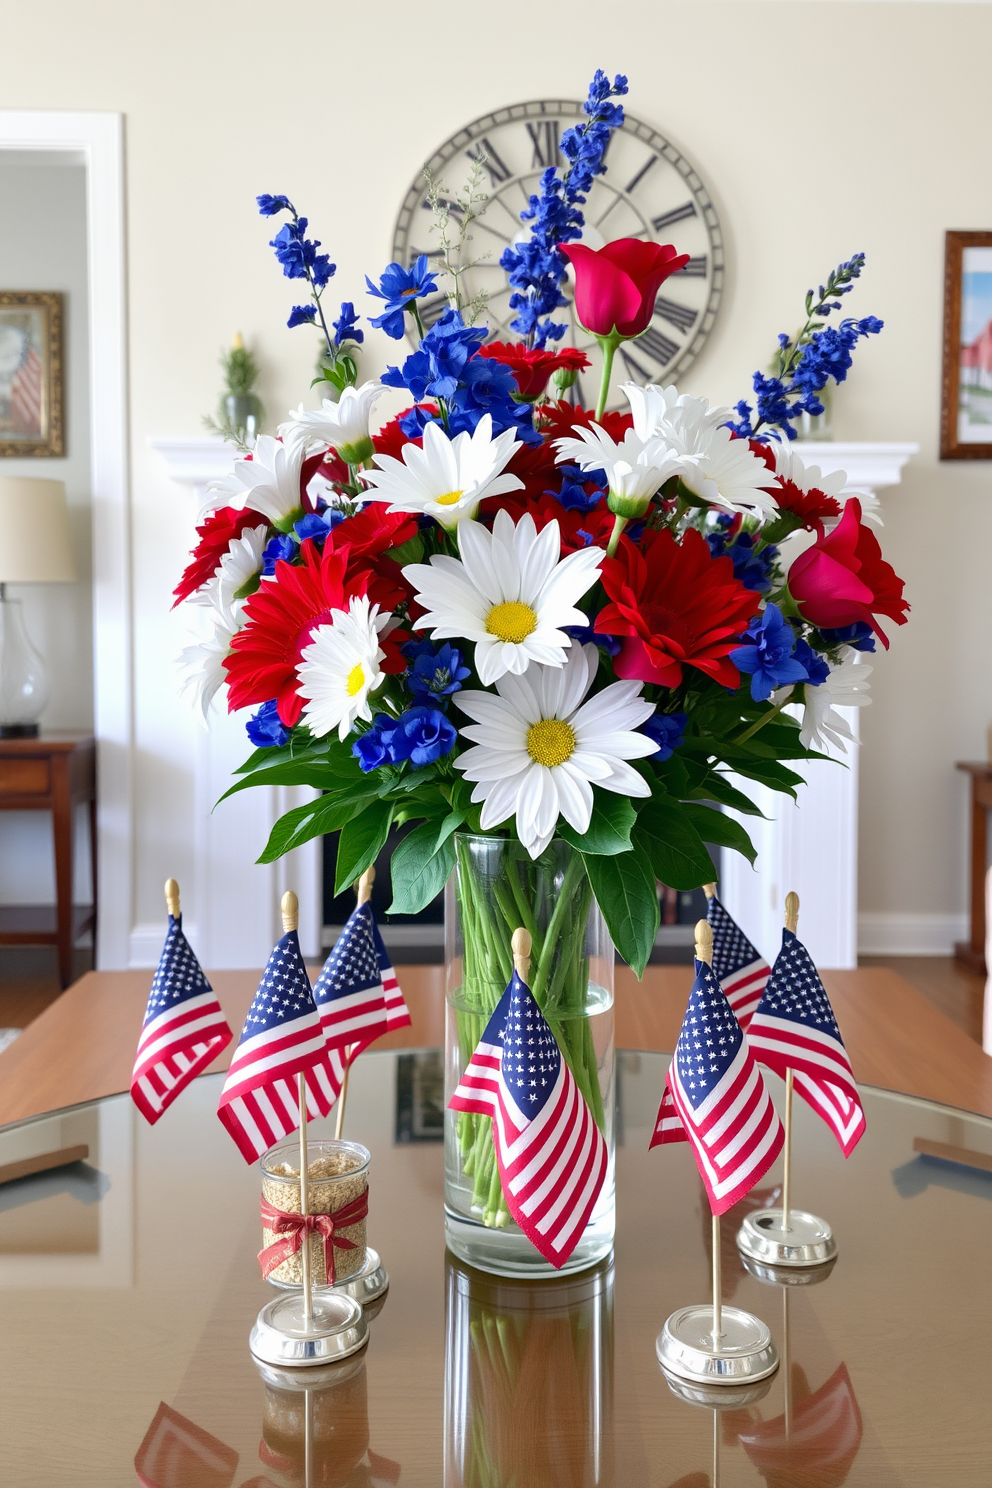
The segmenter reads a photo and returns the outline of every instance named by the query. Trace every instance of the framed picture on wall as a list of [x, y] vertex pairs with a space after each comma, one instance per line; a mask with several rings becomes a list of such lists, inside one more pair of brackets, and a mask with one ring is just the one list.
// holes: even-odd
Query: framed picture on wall
[[0, 291], [0, 457], [56, 457], [64, 455], [63, 414], [63, 331], [62, 294], [54, 291]]
[[992, 231], [947, 231], [945, 239], [945, 293], [941, 433], [940, 459], [992, 459]]

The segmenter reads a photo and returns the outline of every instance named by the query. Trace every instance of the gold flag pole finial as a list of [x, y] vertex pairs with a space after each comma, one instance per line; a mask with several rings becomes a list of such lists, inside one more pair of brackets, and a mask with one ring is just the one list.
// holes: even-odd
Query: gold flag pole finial
[[174, 919], [178, 919], [180, 915], [180, 892], [178, 882], [173, 878], [168, 878], [165, 883], [164, 890], [168, 913]]
[[359, 907], [371, 900], [376, 873], [374, 865], [366, 869], [360, 878], [357, 890], [357, 900]]
[[298, 896], [290, 890], [282, 895], [281, 908], [283, 930], [285, 934], [298, 929], [299, 921], [299, 905]]
[[713, 899], [716, 895], [717, 886], [716, 883], [707, 883], [702, 886], [707, 900]]
[[696, 959], [710, 965], [712, 961], [713, 951], [713, 931], [707, 920], [699, 920], [695, 927], [695, 953]]
[[799, 897], [793, 890], [786, 895], [785, 904], [785, 928], [795, 935], [797, 931], [800, 904]]
[[531, 962], [532, 942], [531, 934], [524, 927], [519, 927], [513, 933], [511, 941], [514, 969], [521, 980], [526, 981], [529, 975]]

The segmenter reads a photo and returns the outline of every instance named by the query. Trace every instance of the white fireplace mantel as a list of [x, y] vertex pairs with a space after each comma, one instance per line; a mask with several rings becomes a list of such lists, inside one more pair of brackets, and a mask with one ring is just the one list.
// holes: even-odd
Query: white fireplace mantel
[[[857, 965], [857, 871], [858, 771], [857, 744], [841, 764], [814, 761], [802, 770], [807, 782], [797, 802], [750, 782], [738, 782], [768, 818], [741, 818], [759, 851], [756, 870], [737, 854], [725, 852], [720, 895], [760, 950], [771, 960], [779, 944], [785, 893], [794, 888], [801, 897], [803, 938], [819, 967], [849, 968]], [[247, 752], [242, 724], [217, 708], [197, 750], [196, 779], [198, 942], [207, 965], [232, 966], [262, 965], [274, 939], [278, 898], [290, 875], [301, 900], [301, 925], [314, 924], [319, 937], [320, 903], [320, 858], [315, 842], [269, 868], [256, 867], [254, 859], [272, 821], [298, 799], [285, 790], [247, 790], [210, 812]], [[873, 493], [900, 483], [903, 468], [919, 447], [909, 442], [798, 442], [793, 448], [806, 466], [817, 465], [824, 474], [846, 471], [846, 490]], [[171, 479], [190, 488], [202, 505], [210, 482], [229, 473], [237, 451], [221, 438], [152, 439]], [[858, 731], [858, 710], [843, 710], [855, 736]]]

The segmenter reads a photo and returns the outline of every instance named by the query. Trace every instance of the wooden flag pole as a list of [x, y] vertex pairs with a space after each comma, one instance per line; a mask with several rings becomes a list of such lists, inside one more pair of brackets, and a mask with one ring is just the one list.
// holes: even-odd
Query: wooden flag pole
[[[346, 1050], [344, 1075], [338, 1100], [335, 1127], [335, 1138], [339, 1140], [342, 1136], [351, 1060], [353, 1045]], [[357, 901], [359, 907], [371, 899], [373, 886], [375, 879], [375, 868], [371, 865], [360, 878], [357, 891]]]
[[521, 979], [526, 982], [530, 972], [532, 945], [532, 936], [524, 927], [519, 927], [513, 933], [511, 940], [514, 970]]
[[[305, 1072], [300, 1071], [298, 1077], [300, 1192], [300, 1213], [304, 1218], [308, 1215], [308, 1182], [307, 1105]], [[310, 1235], [305, 1231], [301, 1250], [304, 1311], [305, 1325], [309, 1331], [313, 1326], [311, 1279]], [[299, 908], [297, 895], [288, 890], [282, 897], [281, 906], [283, 930], [284, 934], [298, 929], [299, 919]]]
[[785, 1433], [787, 1438], [791, 1437], [792, 1423], [791, 1357], [790, 1342], [790, 1312], [789, 1299], [790, 1287], [786, 1284], [782, 1287], [783, 1297], [783, 1340], [782, 1353], [784, 1393], [784, 1417]]
[[702, 886], [705, 895], [708, 901], [712, 899], [716, 896], [716, 891], [717, 885], [714, 883], [707, 883]]
[[[782, 1209], [782, 1229], [784, 1235], [790, 1231], [791, 1171], [791, 1147], [794, 1071], [790, 1065], [786, 1074], [784, 1155]], [[788, 892], [785, 902], [785, 928], [795, 935], [797, 930], [800, 905], [798, 895], [794, 892]]]
[[[719, 1216], [712, 1214], [711, 1221], [713, 1311], [712, 1333], [714, 1348], [719, 1351], [719, 1341], [723, 1334], [722, 1321], [721, 1229]], [[711, 965], [713, 952], [713, 935], [712, 928], [706, 920], [699, 920], [695, 928], [695, 956], [698, 961]]]
[[180, 913], [180, 896], [179, 885], [175, 879], [169, 878], [166, 882], [164, 888], [166, 902], [168, 912], [172, 918], [178, 920]]

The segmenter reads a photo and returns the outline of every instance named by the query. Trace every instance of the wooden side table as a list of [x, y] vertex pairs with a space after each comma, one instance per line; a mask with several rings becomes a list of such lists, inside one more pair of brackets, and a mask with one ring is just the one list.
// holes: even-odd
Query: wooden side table
[[[50, 732], [35, 738], [0, 739], [0, 810], [48, 810], [52, 813], [57, 904], [54, 909], [41, 905], [0, 906], [0, 944], [55, 945], [58, 949], [60, 983], [64, 989], [72, 979], [73, 948], [80, 935], [89, 929], [96, 931], [97, 897], [96, 804], [96, 748], [94, 736], [82, 733]], [[74, 823], [75, 807], [88, 802], [93, 890], [92, 906], [73, 906]]]
[[970, 806], [970, 922], [969, 941], [955, 944], [955, 957], [963, 962], [972, 970], [982, 975], [986, 975], [985, 947], [986, 939], [985, 880], [987, 865], [986, 841], [988, 812], [992, 807], [992, 766], [982, 762], [957, 762], [956, 768], [971, 776]]

